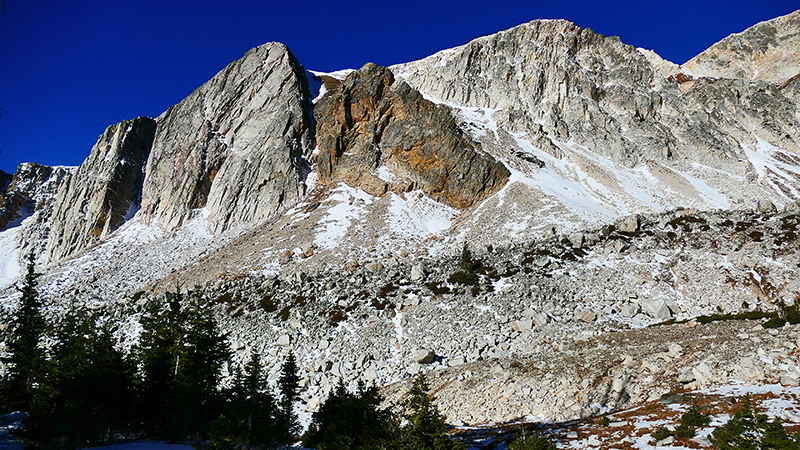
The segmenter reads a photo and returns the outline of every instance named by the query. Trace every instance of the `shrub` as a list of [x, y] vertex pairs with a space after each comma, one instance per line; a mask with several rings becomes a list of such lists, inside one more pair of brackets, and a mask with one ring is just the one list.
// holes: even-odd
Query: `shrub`
[[660, 426], [652, 435], [653, 439], [657, 441], [659, 441], [667, 438], [668, 437], [672, 436], [672, 434], [666, 427], [662, 426]]
[[533, 435], [529, 434], [527, 429], [524, 426], [509, 446], [509, 450], [556, 450], [557, 448], [555, 444], [546, 436], [536, 431]]

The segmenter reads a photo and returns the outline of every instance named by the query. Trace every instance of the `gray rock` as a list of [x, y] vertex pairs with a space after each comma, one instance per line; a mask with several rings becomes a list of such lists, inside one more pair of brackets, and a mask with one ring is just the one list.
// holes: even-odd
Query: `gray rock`
[[419, 364], [428, 364], [432, 363], [435, 359], [435, 352], [431, 350], [425, 349], [420, 349], [415, 352], [412, 356], [413, 361]]
[[758, 200], [756, 210], [761, 213], [772, 213], [778, 210], [776, 207], [771, 201], [767, 200]]
[[635, 304], [631, 302], [624, 302], [620, 309], [620, 315], [629, 318], [633, 317], [639, 313], [641, 309], [640, 309], [639, 305]]
[[371, 263], [367, 263], [364, 267], [368, 270], [372, 272], [377, 272], [383, 269], [383, 265], [379, 262], [369, 262]]
[[800, 381], [797, 373], [793, 372], [789, 372], [781, 375], [780, 380], [780, 384], [785, 387], [796, 387], [800, 386]]
[[419, 282], [424, 280], [426, 276], [426, 272], [424, 267], [421, 263], [417, 263], [412, 266], [410, 274], [410, 280], [415, 282]]
[[529, 319], [523, 319], [525, 320], [520, 320], [513, 322], [512, 327], [515, 331], [520, 332], [528, 331], [532, 329], [533, 324], [533, 320]]
[[639, 227], [639, 217], [636, 215], [633, 215], [622, 218], [617, 225], [618, 230], [623, 232], [632, 233], [638, 231]]
[[652, 317], [658, 319], [667, 319], [671, 317], [672, 313], [664, 300], [658, 299], [653, 299], [650, 298], [646, 299], [642, 299], [641, 304], [643, 311]]
[[304, 194], [303, 156], [310, 156], [313, 140], [309, 105], [310, 95], [304, 70], [284, 44], [268, 43], [248, 51], [243, 58], [232, 63], [177, 105], [173, 106], [159, 118], [154, 142], [147, 162], [143, 187], [141, 214], [147, 223], [157, 222], [165, 231], [172, 231], [190, 219], [193, 210], [204, 207], [209, 211], [209, 227], [212, 232], [219, 233], [238, 223], [266, 220], [298, 203]]
[[287, 334], [283, 334], [278, 338], [277, 343], [278, 345], [283, 346], [285, 347], [290, 345], [291, 341], [291, 337]]
[[90, 154], [74, 173], [68, 177], [59, 189], [54, 202], [45, 258], [49, 262], [56, 262], [105, 238], [134, 214], [139, 208], [137, 195], [140, 191], [143, 177], [143, 166], [152, 146], [156, 125], [155, 119], [141, 117], [133, 120], [121, 122], [106, 129], [92, 149]]
[[585, 323], [593, 322], [596, 318], [596, 316], [593, 311], [587, 309], [576, 313], [575, 318], [575, 319]]

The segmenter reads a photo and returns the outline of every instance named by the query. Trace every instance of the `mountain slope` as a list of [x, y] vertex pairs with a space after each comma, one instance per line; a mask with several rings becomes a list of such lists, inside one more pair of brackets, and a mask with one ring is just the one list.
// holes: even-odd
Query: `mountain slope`
[[[64, 194], [26, 197], [30, 209], [43, 210], [3, 231], [3, 247], [16, 259], [23, 238], [27, 248], [46, 249], [54, 259], [40, 285], [51, 315], [57, 316], [76, 304], [103, 310], [117, 322], [126, 343], [136, 339], [136, 318], [145, 302], [179, 286], [205, 286], [240, 358], [255, 349], [273, 362], [290, 349], [300, 356], [309, 405], [315, 405], [339, 379], [352, 383], [359, 374], [381, 383], [397, 381], [417, 372], [466, 364], [477, 373], [494, 370], [486, 360], [559, 351], [572, 342], [669, 319], [757, 308], [770, 311], [797, 293], [798, 199], [800, 195], [800, 120], [797, 77], [780, 84], [756, 79], [710, 77], [565, 21], [534, 21], [416, 61], [388, 68], [368, 64], [358, 71], [308, 75], [285, 46], [273, 42], [253, 49], [155, 120], [154, 136], [134, 191], [141, 192], [141, 209], [115, 230], [102, 228], [101, 239], [60, 247], [98, 228], [82, 226], [71, 208], [88, 197], [70, 187], [47, 190]], [[459, 268], [457, 256], [465, 243], [473, 250], [477, 284], [466, 287], [451, 277]], [[550, 417], [568, 418], [594, 408], [585, 396], [578, 401], [562, 401]], [[105, 167], [105, 145], [98, 145], [74, 177]], [[469, 419], [506, 418], [492, 404], [471, 409]], [[778, 58], [763, 62], [786, 73], [797, 68], [797, 61]], [[439, 356], [430, 366], [411, 360], [421, 350]], [[16, 295], [8, 285], [0, 294], [7, 312]], [[798, 23], [780, 18], [782, 36], [791, 36]], [[42, 179], [21, 169], [14, 180]], [[742, 61], [752, 56], [752, 47], [740, 48]], [[112, 157], [105, 173], [114, 173], [119, 163]], [[14, 194], [23, 181], [12, 181], [6, 192]], [[795, 45], [789, 38], [776, 40], [776, 47]], [[646, 368], [637, 364], [637, 376], [647, 379]], [[495, 389], [505, 381], [486, 379]], [[593, 387], [606, 389], [605, 377]]]

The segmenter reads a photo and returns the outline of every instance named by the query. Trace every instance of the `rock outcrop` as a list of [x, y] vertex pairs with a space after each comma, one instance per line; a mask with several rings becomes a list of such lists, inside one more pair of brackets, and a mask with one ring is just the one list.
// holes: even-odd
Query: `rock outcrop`
[[277, 43], [268, 43], [251, 50], [241, 59], [230, 64], [179, 104], [172, 107], [157, 119], [158, 124], [152, 151], [146, 166], [141, 209], [142, 217], [147, 223], [156, 222], [166, 231], [174, 230], [191, 218], [194, 210], [205, 208], [209, 211], [210, 231], [219, 233], [238, 223], [266, 219], [297, 203], [304, 194], [304, 155], [311, 151], [312, 133], [308, 84], [304, 70], [285, 45]]
[[757, 24], [740, 33], [730, 35], [684, 64], [682, 68], [698, 76], [707, 77], [766, 81], [776, 84], [781, 84], [800, 73], [800, 32], [800, 9], [790, 14]]
[[144, 165], [151, 148], [156, 127], [155, 120], [145, 116], [108, 127], [95, 144], [89, 156], [62, 185], [57, 192], [54, 202], [45, 260], [55, 262], [108, 236], [136, 211], [140, 199]]
[[0, 230], [5, 229], [10, 223], [20, 220], [38, 211], [49, 207], [57, 190], [64, 180], [75, 169], [71, 167], [58, 166], [54, 167], [32, 163], [21, 163], [13, 176], [7, 183], [0, 197]]
[[[4, 230], [10, 227], [20, 227], [16, 235], [17, 247], [13, 255], [3, 255], [12, 258], [18, 258], [32, 250], [36, 255], [40, 255], [44, 252], [46, 240], [52, 223], [51, 218], [56, 193], [67, 177], [74, 171], [74, 167], [57, 166], [53, 167], [31, 163], [23, 163], [18, 166], [17, 170], [0, 197], [0, 230]], [[24, 226], [19, 226], [24, 222]]]
[[499, 190], [507, 181], [510, 173], [502, 164], [483, 152], [456, 124], [448, 109], [423, 98], [421, 94], [400, 80], [396, 80], [391, 70], [371, 63], [348, 75], [337, 90], [330, 92], [318, 102], [315, 108], [319, 153], [316, 158], [320, 182], [324, 184], [343, 182], [353, 187], [359, 187], [373, 195], [380, 195], [388, 190], [403, 192], [420, 189], [436, 200], [457, 208], [465, 208]]
[[606, 37], [563, 20], [535, 21], [489, 36], [476, 39], [463, 46], [441, 52], [422, 60], [393, 67], [394, 71], [412, 86], [432, 97], [459, 107], [489, 108], [499, 128], [527, 141], [560, 159], [569, 149], [569, 144], [576, 143], [617, 163], [630, 167], [645, 164], [698, 163], [724, 170], [736, 176], [743, 176], [754, 169], [740, 162], [748, 160], [742, 145], [754, 147], [757, 138], [790, 151], [800, 151], [800, 126], [793, 101], [782, 94], [775, 84], [758, 81], [696, 79], [652, 53], [624, 44], [616, 37]]

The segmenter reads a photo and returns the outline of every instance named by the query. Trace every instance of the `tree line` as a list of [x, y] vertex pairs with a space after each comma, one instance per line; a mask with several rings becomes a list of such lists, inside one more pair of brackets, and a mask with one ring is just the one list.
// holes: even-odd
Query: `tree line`
[[[20, 288], [21, 298], [5, 337], [7, 355], [4, 359], [7, 369], [0, 382], [0, 413], [26, 411], [20, 427], [14, 431], [26, 449], [76, 449], [142, 439], [191, 444], [198, 450], [273, 449], [301, 440], [304, 446], [321, 450], [342, 449], [450, 450], [467, 448], [448, 436], [444, 417], [436, 407], [423, 374], [416, 378], [405, 404], [398, 408], [382, 407], [383, 399], [376, 386], [360, 382], [353, 393], [341, 382], [313, 415], [311, 423], [304, 434], [293, 408], [300, 395], [299, 371], [294, 355], [289, 352], [282, 365], [276, 393], [270, 389], [260, 355], [253, 353], [245, 365], [230, 368], [230, 380], [222, 384], [223, 370], [232, 353], [208, 303], [199, 289], [166, 293], [163, 302], [150, 303], [140, 321], [142, 328], [138, 343], [126, 353], [117, 346], [112, 323], [85, 311], [72, 311], [58, 324], [46, 322], [36, 288], [38, 275], [34, 270], [34, 256], [29, 254], [26, 274]], [[45, 349], [44, 339], [54, 343]]]

